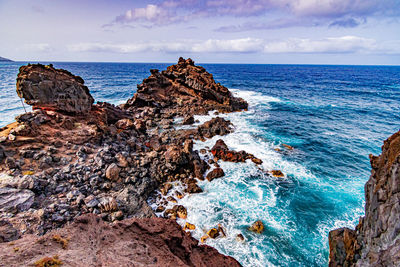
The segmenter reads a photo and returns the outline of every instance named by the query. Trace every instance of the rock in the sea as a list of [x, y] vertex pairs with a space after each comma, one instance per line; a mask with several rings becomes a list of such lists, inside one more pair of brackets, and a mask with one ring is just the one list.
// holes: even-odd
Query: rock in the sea
[[219, 168], [216, 168], [211, 171], [207, 174], [206, 179], [211, 182], [213, 180], [217, 178], [223, 177], [225, 174], [223, 170], [224, 169], [217, 167]]
[[224, 161], [237, 162], [244, 162], [248, 159], [249, 159], [255, 156], [253, 156], [244, 151], [240, 151], [238, 152], [230, 150], [228, 148], [224, 141], [220, 138], [211, 149], [211, 153], [213, 154], [214, 158], [220, 159]]
[[210, 238], [214, 239], [219, 236], [219, 231], [215, 228], [211, 228], [208, 232], [207, 230], [207, 234]]
[[192, 60], [180, 58], [178, 64], [170, 66], [165, 71], [151, 70], [151, 74], [148, 78], [144, 79], [142, 84], [138, 85], [137, 92], [132, 99], [128, 100], [123, 108], [140, 107], [146, 106], [163, 108], [170, 107], [178, 107], [183, 111], [190, 113], [205, 113], [209, 110], [217, 109], [225, 111], [233, 111], [247, 109], [248, 103], [240, 98], [235, 98], [227, 88], [214, 81], [213, 76], [202, 67], [196, 66]]
[[[33, 235], [27, 235], [14, 242], [12, 246], [8, 243], [0, 243], [0, 261], [3, 266], [34, 266], [34, 263], [46, 257], [57, 255], [59, 260], [65, 264], [60, 266], [193, 266], [241, 266], [235, 259], [221, 254], [215, 249], [208, 246], [199, 246], [197, 241], [188, 234], [174, 221], [160, 218], [142, 219], [129, 219], [121, 221], [117, 221], [112, 225], [105, 223], [101, 218], [94, 215], [87, 215], [77, 218], [75, 222], [61, 229], [48, 233], [41, 237]], [[68, 246], [64, 248], [54, 240], [54, 234], [68, 239]], [[18, 247], [20, 252], [15, 252], [14, 247]]]
[[183, 119], [183, 120], [182, 124], [185, 125], [190, 125], [194, 123], [194, 117], [191, 115], [187, 116]]
[[195, 183], [189, 183], [187, 186], [187, 187], [185, 191], [185, 192], [190, 193], [200, 193], [204, 191]]
[[24, 211], [29, 209], [32, 205], [34, 201], [35, 196], [33, 192], [29, 190], [25, 190], [3, 187], [5, 188], [0, 188], [0, 211], [3, 212], [11, 212]]
[[24, 98], [26, 103], [36, 108], [41, 108], [66, 112], [69, 113], [84, 113], [90, 110], [94, 101], [82, 78], [78, 76], [76, 76], [65, 70], [60, 69], [56, 69], [51, 65], [46, 66], [39, 64], [28, 64], [30, 65], [20, 67], [20, 71], [17, 78], [17, 92], [20, 97]]
[[226, 135], [232, 132], [233, 132], [233, 130], [232, 123], [229, 121], [224, 119], [224, 118], [217, 117], [210, 120], [199, 126], [198, 126], [197, 130], [198, 134], [200, 137], [211, 138], [217, 135], [222, 135], [220, 136]]
[[337, 229], [330, 232], [329, 237], [330, 254], [329, 257], [329, 265], [333, 267], [338, 266], [400, 266], [400, 160], [400, 131], [399, 131], [386, 140], [382, 148], [382, 153], [379, 157], [370, 155], [371, 165], [372, 169], [370, 178], [365, 186], [365, 196], [366, 200], [365, 209], [365, 216], [361, 218], [355, 230], [344, 228]]
[[282, 171], [278, 170], [271, 170], [271, 174], [275, 177], [280, 178], [284, 177], [284, 173], [283, 175]]
[[258, 220], [259, 221], [254, 222], [250, 228], [249, 226], [249, 230], [253, 232], [261, 234], [264, 230], [264, 223], [263, 225], [262, 221]]

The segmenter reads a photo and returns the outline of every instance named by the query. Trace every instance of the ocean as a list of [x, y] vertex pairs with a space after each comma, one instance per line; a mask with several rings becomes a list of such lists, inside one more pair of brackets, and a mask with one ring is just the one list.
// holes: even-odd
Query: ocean
[[[213, 146], [217, 139], [223, 139], [230, 149], [246, 151], [263, 160], [262, 172], [252, 162], [240, 163], [220, 162], [226, 176], [211, 182], [200, 182], [203, 193], [188, 196], [178, 201], [188, 209], [187, 221], [197, 226], [192, 235], [200, 240], [204, 230], [220, 224], [226, 229], [227, 237], [213, 240], [207, 240], [207, 244], [217, 248], [220, 252], [234, 257], [245, 266], [327, 266], [329, 253], [328, 234], [330, 230], [340, 227], [354, 227], [364, 212], [364, 185], [370, 174], [369, 153], [378, 155], [384, 140], [400, 129], [400, 66], [356, 66], [201, 64], [213, 75], [215, 80], [229, 88], [234, 94], [248, 100], [249, 111], [218, 115], [233, 121], [235, 132], [223, 137], [217, 136], [204, 142], [195, 142], [195, 149]], [[64, 68], [84, 79], [96, 101], [105, 101], [115, 104], [123, 103], [135, 93], [136, 85], [150, 75], [149, 69], [165, 69], [169, 64], [147, 63], [72, 63], [52, 62], [56, 68]], [[13, 121], [16, 115], [23, 113], [24, 109], [15, 91], [15, 81], [19, 68], [24, 62], [1, 62], [0, 67], [0, 128]], [[261, 235], [250, 232], [246, 229], [256, 220], [261, 220], [266, 227]], [[265, 170], [280, 170], [286, 175], [282, 178], [270, 177]], [[211, 112], [209, 116], [196, 116], [202, 123], [214, 116]], [[245, 242], [237, 242], [235, 238], [240, 232], [245, 238]], [[283, 144], [293, 146], [293, 150], [286, 149]]]

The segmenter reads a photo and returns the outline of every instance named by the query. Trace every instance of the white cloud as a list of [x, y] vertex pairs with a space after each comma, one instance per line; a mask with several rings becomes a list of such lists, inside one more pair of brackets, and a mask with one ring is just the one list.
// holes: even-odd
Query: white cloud
[[375, 40], [371, 39], [354, 36], [344, 36], [342, 37], [335, 37], [327, 38], [316, 40], [306, 39], [292, 38], [287, 40], [281, 41], [275, 41], [269, 42], [265, 44], [264, 52], [269, 53], [344, 53], [367, 52], [372, 52], [378, 50], [378, 46]]
[[332, 37], [321, 39], [313, 39], [292, 38], [284, 40], [269, 41], [255, 38], [229, 39], [226, 40], [212, 39], [201, 41], [195, 40], [165, 41], [118, 44], [88, 43], [73, 44], [66, 47], [72, 52], [94, 52], [125, 53], [150, 52], [179, 53], [185, 52], [194, 53], [368, 53], [391, 54], [400, 54], [400, 40], [397, 40], [379, 43], [372, 39], [355, 36], [343, 36], [341, 37]]
[[49, 44], [45, 43], [35, 43], [33, 44], [27, 44], [23, 45], [20, 49], [25, 51], [34, 52], [48, 52], [53, 50], [51, 46]]

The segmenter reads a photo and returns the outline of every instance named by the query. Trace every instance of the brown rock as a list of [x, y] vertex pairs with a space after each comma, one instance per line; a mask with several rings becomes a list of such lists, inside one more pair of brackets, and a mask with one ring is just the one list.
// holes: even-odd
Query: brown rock
[[211, 148], [211, 153], [213, 154], [214, 158], [220, 159], [224, 161], [237, 162], [245, 162], [247, 159], [252, 158], [252, 155], [244, 151], [239, 151], [239, 152], [228, 150], [228, 148], [224, 141], [222, 139], [218, 139], [220, 140], [217, 140], [215, 145]]
[[[178, 107], [186, 109], [192, 113], [198, 113], [205, 114], [207, 110], [218, 109], [229, 111], [233, 111], [246, 109], [248, 105], [243, 99], [235, 98], [227, 88], [214, 81], [213, 76], [200, 66], [195, 66], [193, 61], [190, 59], [185, 60], [180, 58], [178, 64], [170, 66], [165, 71], [151, 70], [151, 74], [148, 78], [144, 79], [142, 84], [138, 85], [137, 92], [132, 99], [128, 100], [123, 108], [135, 108], [148, 106], [153, 107]], [[189, 102], [193, 105], [184, 105]]]
[[215, 228], [211, 228], [208, 232], [207, 230], [207, 234], [210, 238], [214, 239], [219, 236], [219, 231]]
[[187, 186], [187, 187], [185, 191], [185, 192], [190, 193], [200, 193], [204, 191], [195, 183], [189, 183]]
[[160, 190], [161, 194], [165, 196], [166, 195], [167, 195], [169, 191], [172, 187], [172, 184], [168, 183], [165, 183], [161, 188]]
[[198, 125], [197, 131], [200, 137], [201, 136], [207, 138], [212, 138], [213, 136], [220, 135], [222, 136], [230, 133], [233, 131], [232, 124], [231, 122], [222, 118], [218, 117], [217, 117], [210, 120], [199, 126]]
[[123, 129], [125, 130], [130, 129], [134, 127], [134, 124], [132, 120], [127, 118], [125, 119], [118, 120], [115, 124], [115, 126], [119, 129]]
[[109, 165], [106, 170], [106, 178], [113, 181], [117, 181], [119, 179], [119, 175], [120, 169], [115, 163], [113, 163]]
[[26, 103], [36, 108], [40, 108], [61, 111], [69, 113], [84, 113], [90, 111], [94, 100], [81, 77], [76, 76], [65, 70], [59, 69], [55, 69], [52, 65], [46, 66], [39, 64], [34, 64], [20, 67], [19, 73], [17, 79], [17, 92], [20, 97], [24, 98]]
[[173, 207], [173, 210], [175, 210], [178, 217], [182, 219], [186, 219], [187, 217], [187, 211], [185, 207], [181, 205], [177, 205]]
[[216, 168], [214, 169], [210, 172], [207, 174], [206, 179], [211, 182], [213, 180], [217, 178], [223, 177], [225, 175], [223, 169], [221, 168]]
[[186, 222], [184, 227], [183, 230], [195, 230], [196, 229], [195, 225], [191, 224], [187, 222]]
[[187, 116], [183, 119], [183, 120], [182, 124], [185, 125], [190, 125], [194, 123], [194, 117], [190, 115], [189, 115]]
[[284, 177], [284, 173], [283, 175], [282, 171], [278, 170], [273, 170], [272, 169], [271, 174], [275, 177], [281, 178]]
[[245, 241], [244, 240], [244, 236], [242, 234], [238, 234], [236, 237], [236, 241], [241, 242]]
[[264, 231], [264, 227], [263, 223], [259, 220], [255, 222], [254, 222], [250, 228], [249, 226], [249, 230], [256, 233], [260, 233], [259, 234], [263, 232]]

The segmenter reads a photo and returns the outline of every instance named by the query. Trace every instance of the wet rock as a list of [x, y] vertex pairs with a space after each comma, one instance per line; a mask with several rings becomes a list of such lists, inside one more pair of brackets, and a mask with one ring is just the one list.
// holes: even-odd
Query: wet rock
[[207, 174], [206, 179], [211, 182], [213, 180], [217, 178], [223, 177], [225, 174], [222, 168], [216, 168], [214, 169]]
[[275, 177], [281, 178], [284, 177], [284, 173], [283, 175], [282, 171], [278, 170], [273, 170], [272, 169], [271, 174]]
[[195, 230], [196, 229], [195, 225], [191, 224], [187, 222], [186, 222], [184, 226], [183, 230]]
[[245, 239], [243, 235], [242, 234], [238, 234], [236, 237], [236, 241], [239, 242], [244, 242]]
[[207, 234], [210, 238], [214, 239], [219, 236], [219, 231], [215, 228], [210, 229], [208, 232], [207, 230]]
[[282, 146], [289, 150], [293, 150], [294, 148], [291, 146], [286, 144], [282, 144]]
[[177, 205], [173, 207], [173, 210], [176, 211], [177, 216], [182, 219], [186, 219], [187, 217], [187, 211], [185, 207], [181, 205]]
[[259, 234], [263, 232], [264, 231], [264, 227], [263, 223], [259, 220], [255, 222], [254, 222], [250, 228], [249, 226], [249, 230], [251, 231]]
[[161, 194], [165, 196], [166, 195], [167, 195], [169, 191], [172, 187], [172, 184], [168, 183], [165, 183], [161, 188], [160, 190]]
[[262, 160], [255, 157], [254, 157], [250, 159], [253, 160], [251, 161], [258, 165], [262, 164], [264, 162]]
[[185, 192], [192, 194], [193, 193], [200, 193], [204, 191], [195, 183], [190, 183], [187, 185], [187, 189], [186, 187]]
[[4, 187], [6, 188], [0, 188], [0, 211], [5, 212], [12, 212], [25, 211], [29, 209], [32, 205], [34, 201], [35, 197], [34, 193], [30, 190], [26, 190], [10, 188]]
[[190, 115], [188, 116], [186, 116], [183, 120], [182, 124], [185, 125], [190, 125], [194, 123], [194, 117]]
[[119, 178], [120, 168], [114, 163], [113, 163], [109, 165], [106, 170], [106, 178], [113, 181], [117, 181]]
[[240, 151], [238, 152], [229, 150], [227, 146], [223, 140], [219, 139], [220, 140], [217, 140], [215, 145], [211, 148], [211, 153], [213, 154], [214, 158], [220, 159], [224, 161], [237, 162], [244, 162], [248, 159], [252, 157], [252, 156], [244, 151]]
[[17, 92], [20, 97], [24, 98], [26, 103], [35, 107], [50, 109], [71, 113], [83, 113], [90, 110], [94, 101], [93, 97], [90, 94], [88, 89], [84, 84], [83, 79], [78, 76], [76, 76], [65, 70], [60, 69], [56, 69], [51, 66], [46, 66], [39, 64], [34, 64], [20, 67], [20, 71], [17, 78]]
[[198, 125], [197, 131], [200, 137], [201, 136], [207, 138], [211, 138], [217, 135], [222, 135], [220, 136], [226, 135], [232, 132], [233, 132], [233, 130], [231, 122], [222, 118], [218, 117], [210, 120], [199, 126]]

